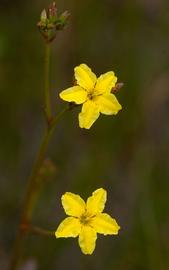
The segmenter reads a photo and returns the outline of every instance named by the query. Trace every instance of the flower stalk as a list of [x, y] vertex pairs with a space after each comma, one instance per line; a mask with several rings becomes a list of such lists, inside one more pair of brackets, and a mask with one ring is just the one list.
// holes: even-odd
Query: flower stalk
[[55, 231], [52, 231], [44, 229], [39, 227], [26, 224], [21, 224], [21, 229], [27, 231], [27, 232], [31, 232], [32, 234], [36, 234], [44, 236], [52, 237], [55, 236]]
[[46, 41], [45, 48], [45, 112], [48, 125], [49, 125], [52, 118], [51, 104], [50, 89], [50, 62], [51, 48], [50, 43], [47, 43]]

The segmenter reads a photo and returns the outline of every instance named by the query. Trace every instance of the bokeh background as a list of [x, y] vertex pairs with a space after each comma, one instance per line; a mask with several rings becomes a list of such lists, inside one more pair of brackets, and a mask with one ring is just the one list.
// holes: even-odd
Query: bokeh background
[[[69, 0], [58, 0], [57, 5], [60, 12], [68, 9], [71, 13], [70, 23], [64, 31], [58, 35], [52, 46], [51, 77], [51, 88], [53, 99], [53, 111], [59, 111], [65, 104], [57, 98], [59, 92], [72, 84], [73, 68], [83, 62], [88, 64], [97, 75], [113, 69], [121, 82], [126, 84], [116, 96], [124, 108], [116, 117], [101, 116], [90, 130], [82, 130], [78, 127], [77, 110], [64, 116], [57, 127], [48, 151], [48, 155], [56, 168], [46, 181], [40, 195], [33, 219], [33, 224], [44, 228], [54, 230], [65, 216], [60, 201], [61, 195], [67, 191], [77, 193], [86, 199], [96, 188], [103, 187], [108, 191], [107, 211], [116, 218], [121, 227], [119, 235], [114, 237], [99, 237], [96, 249], [92, 256], [84, 256], [79, 249], [76, 239], [55, 239], [32, 234], [26, 242], [23, 257], [22, 270], [43, 270], [50, 269], [75, 270], [79, 269], [106, 270], [116, 269], [121, 270], [165, 270], [169, 269], [169, 165], [169, 2], [164, 0], [87, 0], [83, 1]], [[20, 212], [28, 177], [45, 127], [43, 112], [44, 66], [44, 42], [36, 27], [42, 9], [48, 6], [49, 1], [31, 0], [0, 0], [0, 121], [1, 125], [0, 138], [0, 269], [7, 270], [19, 220]]]

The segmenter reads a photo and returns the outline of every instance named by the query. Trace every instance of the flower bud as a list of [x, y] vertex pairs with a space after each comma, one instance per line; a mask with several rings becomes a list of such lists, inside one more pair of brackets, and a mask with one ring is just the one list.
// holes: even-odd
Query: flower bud
[[57, 11], [56, 4], [54, 1], [53, 3], [49, 5], [48, 12], [48, 18], [51, 19], [56, 19], [57, 17]]
[[47, 13], [45, 9], [41, 12], [41, 17], [40, 18], [42, 23], [45, 23], [47, 19]]
[[70, 18], [70, 13], [67, 11], [64, 12], [60, 15], [59, 20], [57, 26], [57, 30], [62, 30], [66, 25], [68, 21], [69, 16]]
[[38, 27], [40, 32], [44, 38], [47, 42], [51, 42], [55, 39], [57, 32], [58, 31], [63, 30], [65, 26], [67, 23], [69, 15], [70, 15], [68, 11], [63, 12], [59, 17], [57, 14], [56, 2], [52, 2], [49, 6], [47, 10], [45, 8], [41, 13], [40, 20], [37, 24]]
[[124, 83], [120, 82], [121, 83], [117, 83], [115, 86], [115, 87], [112, 88], [112, 92], [114, 93], [119, 91], [124, 85]]

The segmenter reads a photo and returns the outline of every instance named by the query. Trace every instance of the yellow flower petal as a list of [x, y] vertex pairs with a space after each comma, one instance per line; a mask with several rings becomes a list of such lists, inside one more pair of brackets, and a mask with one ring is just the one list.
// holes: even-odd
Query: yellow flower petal
[[95, 87], [94, 94], [98, 95], [96, 94], [110, 93], [112, 88], [114, 87], [117, 81], [117, 77], [115, 75], [113, 71], [111, 71], [101, 75], [97, 80], [96, 86]]
[[98, 105], [99, 109], [100, 112], [107, 115], [111, 115], [114, 114], [114, 115], [118, 113], [118, 111], [122, 109], [122, 107], [119, 103], [114, 94], [103, 94], [105, 95], [97, 96], [94, 98], [94, 102]]
[[81, 230], [81, 225], [79, 219], [73, 217], [69, 217], [65, 219], [61, 222], [61, 223], [57, 229], [55, 233], [56, 238], [64, 237], [68, 238], [66, 237], [77, 237], [79, 234]]
[[79, 238], [79, 245], [81, 249], [84, 254], [92, 254], [95, 248], [97, 236], [96, 231], [92, 228], [88, 226], [83, 226], [80, 233]]
[[97, 79], [96, 76], [86, 64], [82, 64], [80, 65], [76, 67], [75, 66], [74, 72], [75, 70], [75, 77], [77, 81], [78, 85], [79, 85], [85, 89], [89, 91], [91, 91], [93, 89]]
[[87, 211], [87, 213], [91, 216], [93, 216], [97, 214], [102, 212], [105, 206], [105, 203], [107, 199], [107, 193], [103, 188], [99, 188], [101, 189], [98, 189], [92, 193], [92, 196], [87, 199], [86, 207]]
[[61, 201], [62, 199], [62, 204], [66, 214], [70, 216], [79, 217], [85, 212], [85, 203], [83, 199], [78, 195], [74, 194], [70, 192], [67, 192], [62, 196]]
[[85, 91], [82, 87], [78, 86], [73, 86], [75, 87], [71, 87], [63, 91], [59, 94], [60, 98], [64, 100], [65, 101], [71, 102], [75, 102], [77, 104], [81, 104], [85, 102], [87, 98], [87, 91]]
[[87, 101], [83, 104], [81, 113], [79, 115], [79, 124], [80, 128], [83, 128], [90, 129], [90, 128], [97, 119], [99, 116], [99, 110], [97, 106], [93, 101], [89, 100]]
[[97, 233], [103, 234], [106, 235], [110, 235], [114, 234], [114, 235], [118, 234], [118, 231], [120, 228], [115, 219], [111, 218], [108, 214], [104, 213], [102, 213], [97, 215], [95, 216], [97, 217], [92, 218], [91, 226], [95, 229]]

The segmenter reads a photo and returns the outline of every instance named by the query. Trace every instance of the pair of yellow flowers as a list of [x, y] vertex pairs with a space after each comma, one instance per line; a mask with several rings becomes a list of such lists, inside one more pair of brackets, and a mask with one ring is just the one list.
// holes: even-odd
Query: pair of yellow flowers
[[[102, 187], [93, 192], [91, 197], [88, 198], [86, 204], [80, 196], [69, 192], [67, 192], [61, 197], [62, 205], [66, 214], [69, 216], [62, 221], [55, 233], [56, 238], [65, 237], [75, 237], [79, 236], [78, 241], [81, 249], [84, 254], [92, 254], [94, 250], [97, 237], [97, 234], [112, 235], [117, 235], [120, 228], [115, 219], [103, 212], [107, 198], [107, 193]], [[101, 113], [108, 115], [115, 115], [122, 108], [115, 96], [111, 91], [116, 86], [117, 78], [112, 70], [102, 75], [98, 79], [96, 76], [86, 64], [82, 64], [75, 68], [75, 73], [76, 85], [65, 90], [60, 93], [60, 96], [64, 101], [73, 102], [77, 104], [82, 104], [82, 110], [79, 114], [79, 127], [89, 129], [97, 119]]]

